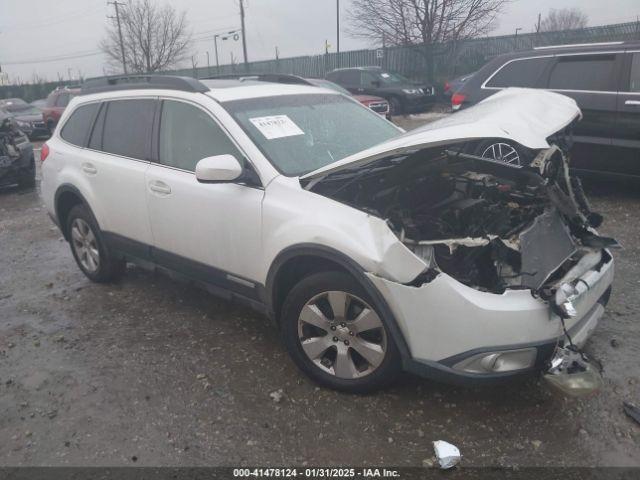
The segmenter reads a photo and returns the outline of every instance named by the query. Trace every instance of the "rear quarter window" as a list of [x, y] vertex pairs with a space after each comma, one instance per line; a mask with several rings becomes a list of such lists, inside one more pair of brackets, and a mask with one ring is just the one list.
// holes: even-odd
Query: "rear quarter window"
[[506, 64], [495, 73], [486, 84], [487, 87], [502, 88], [513, 87], [532, 88], [537, 87], [544, 72], [551, 59], [549, 56], [543, 58], [517, 59]]
[[99, 106], [98, 102], [87, 105], [82, 105], [75, 109], [63, 126], [60, 134], [63, 139], [71, 144], [83, 147], [85, 146], [91, 125]]

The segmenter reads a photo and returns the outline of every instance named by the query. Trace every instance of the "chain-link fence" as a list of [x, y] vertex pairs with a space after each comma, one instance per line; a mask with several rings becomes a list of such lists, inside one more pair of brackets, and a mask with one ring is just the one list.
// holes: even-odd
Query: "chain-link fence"
[[447, 78], [475, 71], [490, 59], [498, 55], [518, 51], [528, 50], [540, 46], [581, 43], [640, 40], [640, 21], [619, 24], [590, 27], [574, 30], [488, 37], [441, 44], [394, 47], [288, 58], [237, 64], [176, 70], [171, 73], [199, 78], [221, 74], [250, 73], [288, 73], [308, 77], [324, 77], [326, 73], [336, 68], [377, 65], [403, 74], [415, 80], [432, 81], [438, 84]]
[[[308, 77], [322, 77], [335, 68], [378, 65], [416, 80], [433, 82], [437, 86], [442, 84], [445, 79], [475, 71], [490, 59], [501, 54], [531, 49], [538, 46], [596, 42], [640, 40], [640, 21], [592, 27], [574, 30], [488, 37], [441, 44], [393, 47], [277, 59], [239, 64], [171, 70], [165, 73], [203, 78], [216, 75], [251, 73], [288, 73]], [[11, 86], [0, 86], [0, 98], [18, 97], [30, 100], [43, 97], [57, 86], [65, 83], [52, 82], [46, 84]]]

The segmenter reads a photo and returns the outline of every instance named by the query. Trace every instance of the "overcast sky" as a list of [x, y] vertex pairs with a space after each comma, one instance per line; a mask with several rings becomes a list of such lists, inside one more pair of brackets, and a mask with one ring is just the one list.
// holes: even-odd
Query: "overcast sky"
[[[104, 35], [108, 15], [113, 15], [113, 7], [107, 5], [106, 0], [0, 0], [0, 66], [13, 78], [32, 79], [35, 74], [53, 80], [77, 76], [80, 71], [84, 77], [103, 74], [104, 56], [98, 53], [98, 43]], [[247, 41], [249, 60], [273, 59], [276, 45], [282, 57], [323, 53], [325, 38], [331, 45], [331, 51], [335, 51], [335, 0], [246, 0]], [[522, 27], [524, 33], [532, 30], [539, 11], [544, 15], [550, 8], [580, 7], [588, 14], [590, 25], [635, 21], [640, 14], [640, 0], [514, 0], [501, 16], [494, 34], [509, 34]], [[185, 11], [195, 39], [192, 49], [199, 66], [206, 66], [206, 51], [210, 53], [211, 65], [215, 63], [213, 39], [204, 37], [209, 34], [239, 27], [238, 0], [155, 0], [159, 3], [169, 3], [177, 9]], [[345, 32], [347, 26], [346, 14], [350, 7], [350, 0], [341, 0], [342, 33], [340, 46], [342, 51], [369, 47], [366, 41], [349, 37]], [[220, 63], [228, 63], [232, 51], [237, 61], [242, 59], [241, 41], [228, 40], [220, 43]]]

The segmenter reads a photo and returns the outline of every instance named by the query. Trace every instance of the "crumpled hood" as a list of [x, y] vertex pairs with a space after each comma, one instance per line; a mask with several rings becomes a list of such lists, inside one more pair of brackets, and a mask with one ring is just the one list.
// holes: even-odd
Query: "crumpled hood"
[[321, 177], [340, 170], [360, 166], [387, 156], [411, 152], [425, 148], [483, 138], [500, 138], [513, 141], [532, 149], [544, 149], [550, 146], [546, 139], [566, 127], [582, 114], [574, 99], [555, 93], [536, 89], [508, 88], [493, 95], [474, 106], [418, 128], [400, 136], [367, 149], [299, 177], [306, 180]]

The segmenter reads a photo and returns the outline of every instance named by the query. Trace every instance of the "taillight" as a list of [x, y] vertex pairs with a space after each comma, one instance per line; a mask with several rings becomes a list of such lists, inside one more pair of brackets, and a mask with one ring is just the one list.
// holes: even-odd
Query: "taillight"
[[459, 110], [466, 99], [466, 95], [462, 93], [454, 93], [451, 98], [452, 109], [455, 110]]
[[44, 162], [48, 156], [50, 152], [50, 149], [46, 142], [44, 143], [41, 148], [41, 153], [40, 158], [41, 162]]

